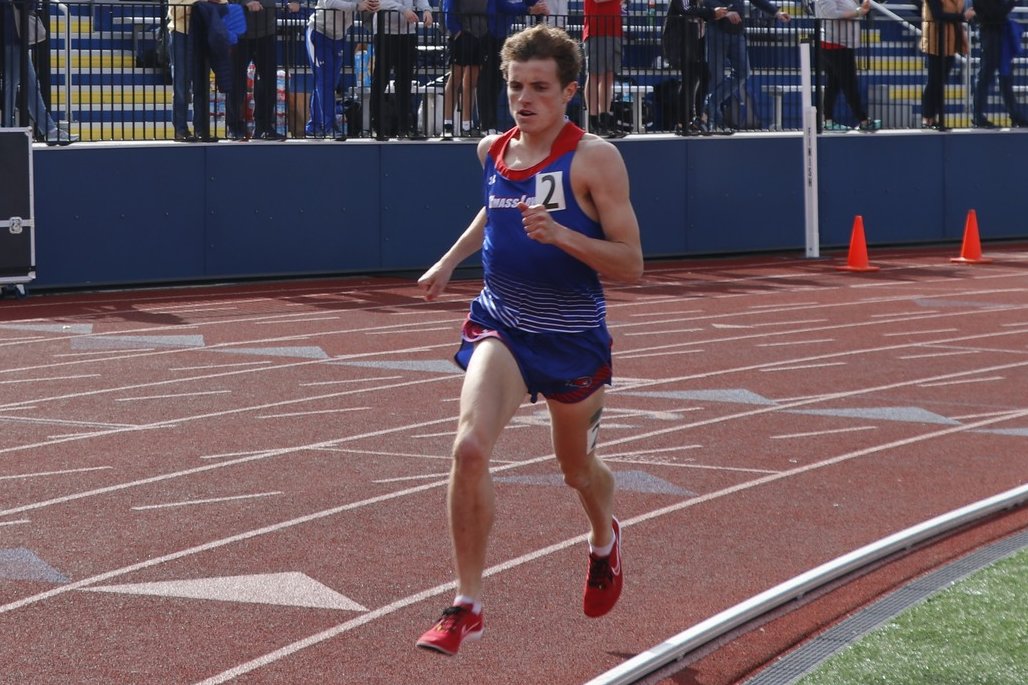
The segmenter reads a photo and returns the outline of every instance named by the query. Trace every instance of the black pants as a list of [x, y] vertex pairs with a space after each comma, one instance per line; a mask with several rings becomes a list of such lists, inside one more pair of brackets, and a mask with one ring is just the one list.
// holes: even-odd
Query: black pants
[[396, 123], [398, 136], [411, 133], [411, 87], [415, 66], [417, 37], [412, 34], [393, 34], [383, 33], [375, 36], [375, 53], [371, 103], [371, 124], [378, 136], [387, 136], [392, 134], [390, 122], [384, 119], [385, 96], [390, 74], [395, 73], [393, 98], [396, 106]]
[[684, 129], [703, 109], [709, 83], [709, 67], [704, 58], [706, 53], [705, 38], [696, 36], [692, 27], [687, 27], [685, 39], [681, 43], [679, 59], [680, 67], [680, 86], [678, 92], [678, 124]]
[[480, 71], [477, 86], [477, 100], [479, 123], [479, 128], [483, 131], [498, 129], [498, 102], [503, 82], [500, 66], [500, 57], [499, 53], [503, 40], [488, 34], [480, 39], [483, 50], [485, 61]]
[[835, 103], [840, 92], [844, 95], [846, 102], [857, 119], [860, 123], [869, 117], [861, 104], [857, 73], [855, 51], [851, 48], [839, 48], [837, 49], [822, 49], [821, 54], [826, 74], [826, 82], [823, 106], [825, 120], [834, 120]]
[[254, 135], [275, 132], [276, 75], [276, 38], [273, 34], [258, 38], [240, 38], [233, 51], [233, 75], [231, 91], [226, 100], [226, 121], [228, 129], [231, 133], [242, 135], [246, 132], [245, 116], [247, 108], [247, 67], [252, 61], [255, 67], [254, 84]]
[[944, 111], [944, 85], [946, 81], [954, 63], [954, 56], [927, 55], [925, 56], [927, 64], [927, 79], [922, 96], [922, 117], [929, 121], [936, 121]]

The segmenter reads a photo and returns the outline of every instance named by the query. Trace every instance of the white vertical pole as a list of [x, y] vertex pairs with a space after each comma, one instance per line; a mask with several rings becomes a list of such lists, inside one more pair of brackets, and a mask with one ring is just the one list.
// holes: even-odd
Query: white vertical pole
[[805, 214], [805, 253], [808, 258], [816, 258], [820, 257], [819, 244], [817, 153], [816, 109], [812, 104], [812, 80], [810, 58], [810, 44], [802, 41], [799, 45], [801, 73], [801, 101], [804, 157], [803, 162]]

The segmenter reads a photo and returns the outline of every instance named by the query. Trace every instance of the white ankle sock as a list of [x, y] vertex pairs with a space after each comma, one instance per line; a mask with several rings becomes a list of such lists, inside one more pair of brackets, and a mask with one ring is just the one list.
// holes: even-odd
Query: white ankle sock
[[472, 612], [476, 614], [481, 613], [482, 607], [480, 602], [473, 598], [463, 595], [457, 595], [453, 602], [454, 605], [472, 605]]
[[601, 558], [606, 557], [611, 554], [616, 538], [612, 536], [610, 543], [602, 547], [594, 547], [591, 543], [589, 544], [590, 552], [594, 557]]

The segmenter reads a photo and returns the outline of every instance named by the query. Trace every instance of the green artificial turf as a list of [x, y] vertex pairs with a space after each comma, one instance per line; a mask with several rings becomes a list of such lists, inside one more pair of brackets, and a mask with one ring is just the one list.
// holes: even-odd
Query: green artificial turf
[[1028, 553], [1026, 549], [994, 564], [945, 589], [907, 610], [828, 659], [816, 670], [797, 682], [801, 685], [1028, 685]]

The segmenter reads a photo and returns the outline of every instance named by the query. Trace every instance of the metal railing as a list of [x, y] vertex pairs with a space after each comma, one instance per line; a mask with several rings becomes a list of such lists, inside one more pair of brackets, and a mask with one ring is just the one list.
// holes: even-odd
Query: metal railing
[[[462, 118], [472, 122], [471, 136], [512, 125], [502, 90], [484, 76], [492, 68], [488, 54], [468, 103], [460, 88], [447, 92], [452, 47], [443, 14], [434, 9], [432, 25], [418, 21], [409, 39], [391, 40], [370, 15], [345, 19], [345, 40], [331, 48], [342, 49], [336, 86], [321, 94], [307, 50], [307, 30], [311, 7], [303, 6], [297, 14], [275, 7], [274, 75], [260, 74], [256, 64], [230, 66], [234, 86], [217, 87], [206, 71], [191, 64], [186, 128], [197, 135], [196, 122], [208, 121], [201, 137], [212, 140], [253, 136], [260, 125], [274, 130], [275, 137], [324, 139], [405, 136], [413, 139], [442, 136], [450, 119], [459, 138]], [[704, 43], [688, 69], [671, 66], [660, 42], [667, 5], [659, 1], [653, 14], [647, 4], [633, 0], [622, 9], [621, 66], [616, 72], [610, 102], [588, 108], [582, 92], [570, 104], [568, 115], [583, 126], [597, 128], [592, 115], [610, 113], [603, 132], [633, 135], [670, 132], [797, 131], [801, 128], [799, 49], [812, 49], [818, 110], [824, 114], [828, 61], [817, 38], [827, 26], [795, 4], [782, 5], [793, 19], [786, 23], [753, 9], [744, 19], [745, 32], [733, 35], [710, 22], [700, 23]], [[168, 51], [167, 0], [144, 2], [42, 2], [40, 16], [63, 15], [43, 50], [20, 45], [22, 58], [34, 58], [44, 99], [51, 115], [84, 141], [154, 141], [175, 139], [174, 94]], [[877, 4], [869, 17], [859, 22], [860, 47], [854, 50], [859, 106], [885, 129], [921, 128], [929, 60], [920, 49], [921, 17], [916, 5]], [[983, 100], [981, 114], [974, 112], [974, 79], [980, 65], [981, 35], [977, 24], [970, 25], [968, 58], [956, 57], [950, 70], [944, 69], [937, 128], [1023, 124], [1019, 103], [1010, 112], [997, 84], [1020, 99], [1028, 89], [1027, 59], [1016, 56]], [[842, 88], [829, 111], [833, 130], [861, 125]], [[580, 39], [584, 17], [573, 6], [570, 16], [544, 20], [564, 25], [572, 36]], [[527, 14], [510, 20], [510, 32], [544, 19]], [[256, 99], [266, 102], [273, 92], [273, 121], [264, 121]], [[681, 84], [695, 82], [705, 98], [682, 92]], [[311, 117], [312, 94], [329, 104]], [[497, 121], [486, 121], [492, 96], [496, 96]], [[729, 51], [738, 40], [745, 44], [743, 53]], [[584, 69], [579, 84], [587, 84]]]

